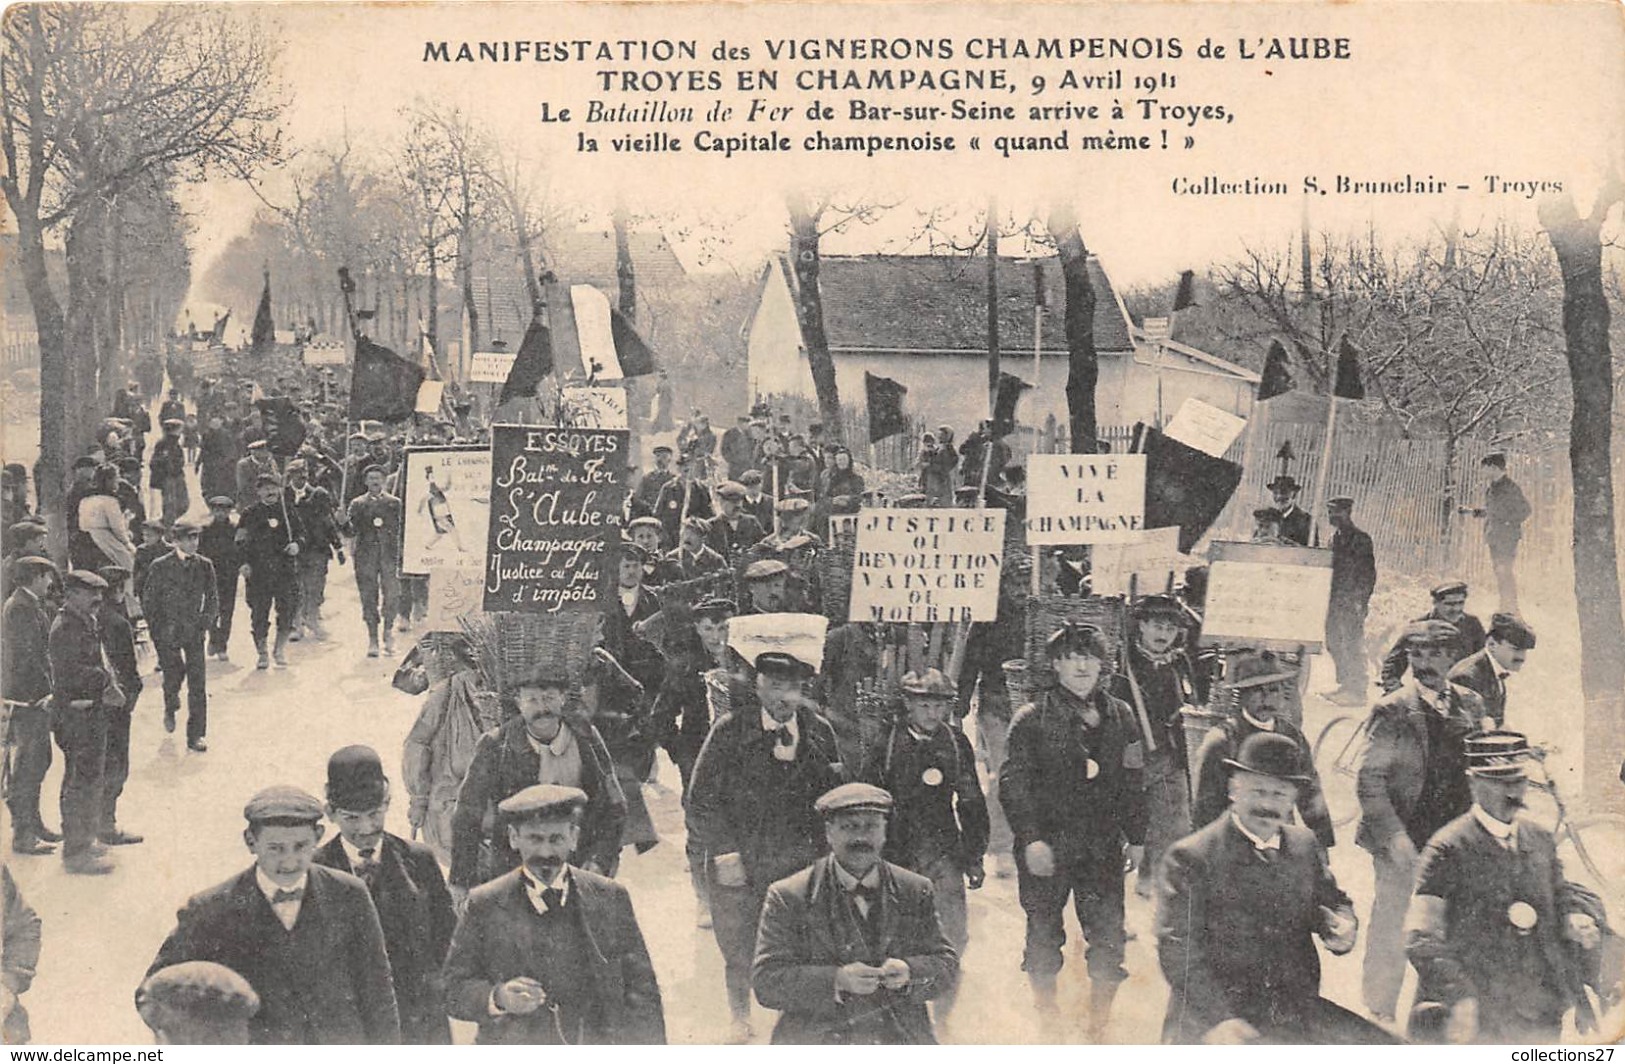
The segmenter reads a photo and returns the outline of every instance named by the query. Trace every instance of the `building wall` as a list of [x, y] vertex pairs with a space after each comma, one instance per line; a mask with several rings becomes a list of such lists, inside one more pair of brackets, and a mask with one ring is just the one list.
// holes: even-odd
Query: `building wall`
[[766, 282], [754, 317], [751, 322], [747, 344], [750, 394], [813, 394], [810, 373], [800, 347], [800, 332], [793, 300], [780, 266], [775, 263]]

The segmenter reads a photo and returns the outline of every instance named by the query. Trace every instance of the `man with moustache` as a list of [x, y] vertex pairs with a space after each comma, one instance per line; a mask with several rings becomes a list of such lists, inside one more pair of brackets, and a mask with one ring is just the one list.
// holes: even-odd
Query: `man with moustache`
[[366, 884], [379, 917], [397, 1001], [403, 1044], [451, 1044], [440, 976], [456, 921], [452, 901], [434, 853], [427, 847], [383, 830], [389, 808], [390, 788], [377, 752], [367, 746], [349, 746], [337, 751], [328, 759], [325, 812], [339, 833], [316, 853], [315, 864], [353, 874]]
[[447, 1008], [454, 1017], [479, 1024], [478, 1043], [516, 1045], [664, 1044], [665, 1030], [659, 986], [628, 893], [615, 881], [569, 863], [571, 855], [582, 849], [580, 835], [589, 797], [579, 789], [539, 783], [505, 799], [499, 806], [510, 846], [521, 856], [520, 866], [473, 891], [458, 925], [444, 969]]
[[471, 889], [519, 865], [520, 859], [498, 809], [502, 801], [538, 781], [580, 789], [588, 798], [572, 860], [581, 868], [609, 875], [616, 869], [627, 812], [626, 802], [609, 752], [596, 727], [578, 714], [566, 715], [570, 682], [564, 672], [543, 661], [514, 681], [514, 694], [503, 696], [506, 723], [480, 737], [461, 788], [452, 821], [453, 850], [449, 881], [454, 901], [461, 910]]
[[1403, 923], [1415, 878], [1417, 855], [1436, 831], [1468, 809], [1472, 800], [1466, 783], [1464, 741], [1486, 714], [1482, 701], [1473, 691], [1450, 684], [1446, 677], [1461, 636], [1451, 624], [1436, 619], [1411, 622], [1401, 636], [1412, 680], [1374, 704], [1369, 727], [1370, 741], [1359, 768], [1356, 788], [1362, 811], [1355, 842], [1372, 854], [1376, 879], [1362, 975], [1362, 993], [1367, 1009], [1387, 1022], [1394, 1018], [1406, 966], [1403, 948]]
[[1335, 845], [1335, 833], [1314, 765], [1311, 746], [1301, 730], [1284, 716], [1299, 674], [1268, 650], [1248, 650], [1230, 654], [1226, 667], [1225, 685], [1236, 694], [1236, 712], [1208, 731], [1195, 759], [1192, 823], [1199, 827], [1221, 817], [1229, 807], [1228, 768], [1247, 739], [1259, 733], [1279, 734], [1291, 740], [1299, 752], [1301, 781], [1297, 785], [1297, 809], [1305, 824], [1327, 850]]
[[786, 566], [787, 578], [784, 596], [787, 610], [794, 612], [819, 612], [821, 598], [817, 558], [824, 547], [822, 539], [806, 529], [811, 504], [808, 498], [800, 495], [791, 495], [780, 499], [776, 506], [779, 526], [746, 553], [747, 558], [782, 562]]
[[1284, 473], [1279, 475], [1267, 485], [1272, 495], [1275, 510], [1279, 513], [1279, 537], [1288, 543], [1308, 547], [1311, 533], [1311, 519], [1309, 514], [1296, 504], [1301, 487], [1293, 477]]
[[821, 835], [813, 806], [816, 799], [841, 782], [834, 733], [803, 693], [803, 684], [813, 676], [814, 668], [787, 653], [770, 650], [757, 656], [754, 665], [759, 711], [744, 707], [713, 725], [692, 771], [687, 803], [687, 826], [708, 857], [708, 883], [715, 934], [724, 959], [727, 993], [733, 1024], [730, 1039], [740, 1044], [750, 1039], [750, 974], [761, 908], [770, 884], [810, 864], [820, 851]]
[[118, 828], [117, 805], [129, 776], [131, 718], [143, 687], [133, 626], [126, 610], [123, 589], [129, 579], [129, 571], [119, 566], [104, 566], [97, 572], [108, 585], [97, 613], [104, 649], [116, 681], [125, 697], [123, 706], [108, 711], [101, 811], [96, 841], [105, 846], [134, 845], [144, 841], [142, 836]]
[[727, 568], [726, 558], [706, 544], [710, 531], [710, 523], [703, 518], [690, 517], [682, 521], [678, 546], [664, 555], [657, 570], [663, 577], [663, 582], [672, 583], [692, 580]]
[[1329, 952], [1339, 956], [1353, 950], [1359, 929], [1351, 900], [1338, 886], [1314, 833], [1290, 822], [1304, 777], [1298, 746], [1286, 736], [1262, 732], [1246, 738], [1230, 767], [1228, 813], [1172, 845], [1165, 856], [1160, 882], [1156, 929], [1160, 965], [1171, 989], [1163, 1030], [1164, 1042], [1222, 1044], [1394, 1044], [1389, 1034], [1320, 996], [1320, 964], [1314, 938], [1319, 937]]
[[668, 481], [659, 490], [654, 503], [654, 514], [662, 524], [664, 543], [678, 543], [682, 521], [690, 517], [709, 518], [714, 515], [708, 486], [700, 480], [697, 468], [701, 463], [700, 459], [685, 453], [678, 458], [678, 477]]
[[1506, 718], [1507, 692], [1506, 681], [1511, 674], [1521, 670], [1536, 642], [1536, 635], [1528, 624], [1513, 614], [1495, 613], [1483, 649], [1457, 663], [1449, 673], [1449, 682], [1476, 692], [1484, 702], [1487, 718], [1493, 728], [1502, 728]]
[[886, 790], [864, 783], [849, 783], [834, 788], [814, 802], [831, 852], [805, 869], [773, 884], [766, 897], [752, 970], [754, 990], [763, 1006], [782, 1012], [771, 1037], [774, 1044], [874, 1045], [936, 1043], [927, 1003], [952, 991], [958, 976], [958, 956], [939, 924], [930, 880], [881, 858], [894, 801]]
[[380, 464], [367, 465], [363, 475], [366, 493], [348, 502], [345, 523], [353, 532], [354, 575], [361, 598], [363, 618], [368, 634], [367, 657], [379, 657], [380, 624], [382, 629], [383, 653], [394, 655], [393, 628], [397, 613], [406, 611], [398, 571], [404, 512], [401, 500], [385, 491], [386, 470]]
[[[1439, 620], [1454, 627], [1456, 634], [1451, 646], [1451, 666], [1482, 650], [1486, 636], [1481, 620], [1464, 611], [1469, 589], [1464, 581], [1448, 581], [1435, 586], [1431, 591], [1433, 605], [1430, 611], [1415, 620], [1420, 621]], [[1408, 656], [1402, 639], [1389, 652], [1384, 660], [1380, 681], [1385, 693], [1397, 690], [1403, 681], [1407, 666]]]
[[351, 874], [313, 864], [321, 836], [322, 803], [295, 787], [277, 786], [258, 792], [245, 807], [244, 842], [255, 857], [255, 866], [189, 899], [146, 974], [150, 976], [177, 963], [208, 960], [243, 975], [260, 999], [262, 1007], [249, 1024], [251, 1045], [397, 1044], [401, 1036], [389, 961], [378, 914], [365, 884]]
[[787, 610], [786, 599], [789, 568], [784, 562], [773, 559], [762, 559], [750, 563], [745, 569], [742, 580], [747, 596], [740, 613], [746, 615], [783, 612]]
[[1422, 853], [1416, 887], [1406, 919], [1406, 952], [1418, 972], [1417, 1007], [1412, 1011], [1410, 1033], [1414, 1040], [1496, 1044], [1553, 1043], [1559, 1041], [1566, 1012], [1574, 1007], [1579, 1032], [1595, 1031], [1597, 1022], [1584, 989], [1581, 955], [1598, 950], [1607, 918], [1597, 895], [1566, 880], [1551, 832], [1522, 815], [1531, 751], [1524, 736], [1515, 732], [1487, 732], [1466, 739], [1466, 759], [1473, 806], [1434, 835]]

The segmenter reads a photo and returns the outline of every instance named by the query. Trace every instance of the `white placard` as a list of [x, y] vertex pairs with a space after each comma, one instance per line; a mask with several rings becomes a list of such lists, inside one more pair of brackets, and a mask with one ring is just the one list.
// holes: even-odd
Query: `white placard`
[[627, 394], [621, 387], [593, 387], [573, 386], [562, 389], [562, 400], [570, 412], [569, 425], [580, 428], [611, 429], [629, 429]]
[[517, 352], [499, 351], [475, 351], [470, 364], [469, 380], [474, 383], [505, 383], [517, 357]]
[[1222, 457], [1246, 426], [1246, 420], [1196, 398], [1188, 398], [1164, 430], [1166, 436], [1215, 457]]
[[1027, 540], [1028, 544], [1059, 545], [1134, 542], [1144, 530], [1146, 459], [1145, 455], [1032, 454], [1028, 459]]
[[415, 412], [423, 414], [434, 414], [438, 412], [444, 392], [445, 385], [444, 381], [424, 380], [420, 384], [415, 403]]
[[1331, 550], [1277, 545], [1220, 542], [1211, 545], [1209, 578], [1202, 635], [1203, 644], [1240, 644], [1277, 649], [1302, 647], [1317, 651], [1323, 642], [1332, 576]]
[[1000, 509], [864, 509], [858, 516], [849, 621], [922, 623], [996, 620], [999, 580], [1004, 552], [1004, 511]]
[[418, 575], [447, 568], [468, 569], [478, 574], [484, 573], [490, 512], [491, 456], [488, 448], [412, 448], [405, 451], [401, 493], [405, 510], [402, 553], [402, 573]]
[[461, 632], [459, 618], [483, 613], [484, 573], [479, 569], [437, 566], [429, 572], [427, 630]]
[[1099, 596], [1128, 595], [1132, 577], [1140, 594], [1159, 593], [1166, 588], [1170, 574], [1176, 575], [1193, 562], [1178, 551], [1179, 527], [1146, 530], [1133, 542], [1094, 545], [1090, 552], [1092, 594]]
[[776, 651], [790, 654], [816, 671], [821, 671], [829, 620], [821, 614], [786, 613], [738, 615], [728, 620], [728, 644], [748, 663], [753, 663], [759, 654]]
[[346, 363], [346, 347], [341, 344], [324, 344], [320, 345], [308, 344], [302, 348], [302, 361], [309, 366], [321, 366], [342, 365]]

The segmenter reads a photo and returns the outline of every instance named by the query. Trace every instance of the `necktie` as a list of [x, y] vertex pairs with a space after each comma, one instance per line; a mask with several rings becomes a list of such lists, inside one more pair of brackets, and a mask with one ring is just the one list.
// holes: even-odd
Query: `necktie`
[[562, 889], [549, 887], [542, 890], [541, 895], [543, 903], [548, 913], [558, 912], [562, 907], [563, 901]]
[[297, 889], [279, 889], [274, 892], [271, 901], [272, 906], [290, 902], [300, 902], [303, 896], [304, 888]]
[[376, 848], [370, 847], [358, 851], [359, 863], [358, 875], [371, 887], [374, 882], [379, 865], [376, 855]]
[[794, 738], [789, 728], [782, 725], [775, 730], [776, 746], [788, 748], [794, 744]]

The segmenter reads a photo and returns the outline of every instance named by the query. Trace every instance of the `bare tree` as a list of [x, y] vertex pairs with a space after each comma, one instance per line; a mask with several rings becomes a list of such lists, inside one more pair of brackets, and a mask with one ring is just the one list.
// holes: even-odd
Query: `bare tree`
[[1088, 254], [1075, 213], [1069, 207], [1057, 206], [1049, 214], [1047, 226], [1060, 258], [1065, 297], [1064, 322], [1069, 358], [1069, 370], [1065, 393], [1067, 397], [1071, 453], [1096, 453], [1098, 437], [1096, 398], [1099, 370], [1094, 338], [1094, 318], [1096, 298], [1088, 271]]

